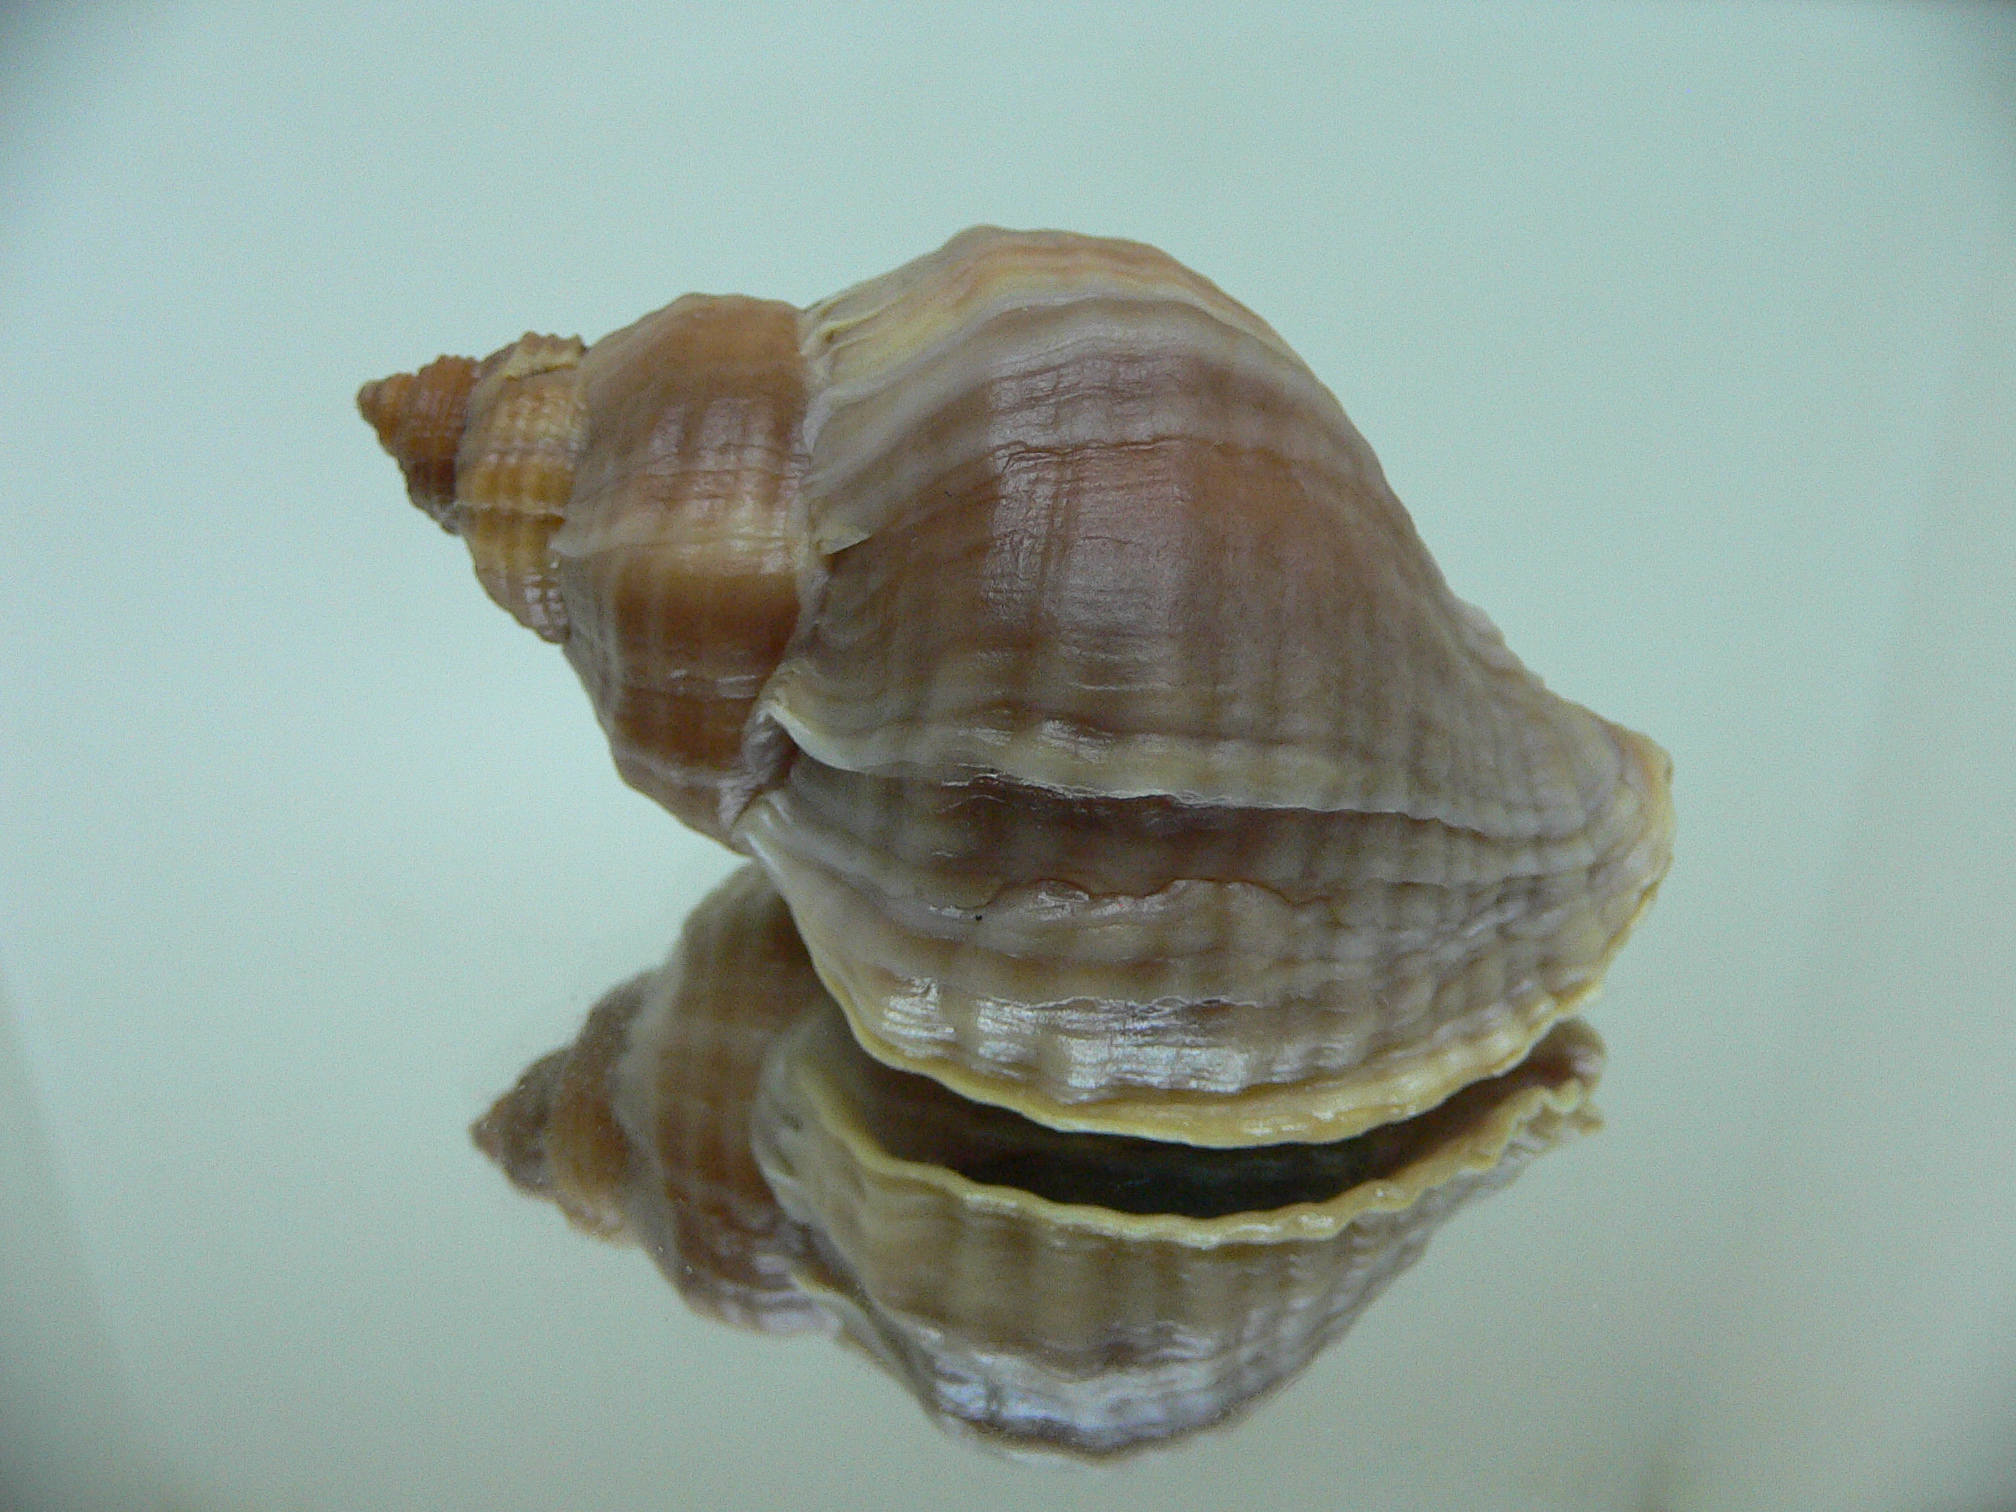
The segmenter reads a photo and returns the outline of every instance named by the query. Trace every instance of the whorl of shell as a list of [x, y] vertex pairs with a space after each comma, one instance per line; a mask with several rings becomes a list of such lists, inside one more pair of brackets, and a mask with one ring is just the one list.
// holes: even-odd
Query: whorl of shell
[[1433, 1231], [1462, 1204], [1506, 1184], [1534, 1155], [1595, 1124], [1586, 1100], [1601, 1067], [1601, 1044], [1578, 1019], [1557, 1026], [1518, 1069], [1469, 1087], [1427, 1114], [1336, 1143], [1214, 1150], [1050, 1129], [866, 1057], [816, 978], [771, 884], [748, 867], [700, 905], [666, 968], [608, 995], [573, 1046], [539, 1061], [475, 1128], [476, 1138], [521, 1187], [553, 1198], [576, 1222], [606, 1235], [641, 1237], [688, 1299], [719, 1317], [774, 1331], [836, 1324], [903, 1383], [941, 1425], [1015, 1453], [1117, 1454], [1231, 1420], [1308, 1364], [1424, 1248]]
[[560, 641], [589, 694], [624, 778], [702, 832], [726, 841], [723, 788], [745, 793], [743, 727], [798, 618], [799, 533], [793, 519], [804, 391], [795, 308], [769, 300], [689, 295], [584, 350], [578, 339], [530, 335], [479, 363], [453, 357], [364, 387], [358, 404], [405, 471], [412, 500], [467, 543], [480, 581], [495, 601], [545, 638]]
[[[1670, 861], [1669, 761], [1653, 743], [1551, 694], [1446, 586], [1367, 447], [1329, 393], [1264, 322], [1164, 254], [1131, 242], [979, 228], [920, 260], [808, 309], [690, 296], [560, 365], [512, 380], [515, 347], [477, 369], [448, 506], [438, 504], [443, 401], [420, 407], [425, 374], [368, 388], [363, 402], [427, 508], [470, 532], [487, 509], [553, 526], [543, 563], [529, 545], [479, 575], [534, 628], [564, 637], [629, 779], [699, 827], [762, 861], [786, 897], [820, 974], [873, 1056], [1049, 1124], [1216, 1145], [1333, 1139], [1422, 1110], [1513, 1064], [1593, 990]], [[510, 384], [542, 381], [539, 437], [483, 407], [535, 403]], [[485, 470], [528, 480], [511, 509], [470, 490]]]

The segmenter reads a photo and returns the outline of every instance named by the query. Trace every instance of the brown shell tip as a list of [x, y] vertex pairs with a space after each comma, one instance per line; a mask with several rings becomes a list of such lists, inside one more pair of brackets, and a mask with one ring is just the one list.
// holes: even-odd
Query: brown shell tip
[[467, 357], [444, 356], [412, 373], [400, 373], [364, 385], [356, 396], [359, 410], [375, 431], [382, 446], [400, 464], [411, 501], [449, 531], [455, 532], [456, 455], [461, 441], [469, 398], [477, 375], [478, 361]]
[[470, 1134], [477, 1147], [503, 1170], [514, 1186], [532, 1196], [551, 1197], [554, 1184], [545, 1138], [551, 1114], [553, 1095], [565, 1067], [567, 1052], [564, 1048], [544, 1057], [527, 1070], [512, 1089], [497, 1100], [485, 1115], [471, 1125]]

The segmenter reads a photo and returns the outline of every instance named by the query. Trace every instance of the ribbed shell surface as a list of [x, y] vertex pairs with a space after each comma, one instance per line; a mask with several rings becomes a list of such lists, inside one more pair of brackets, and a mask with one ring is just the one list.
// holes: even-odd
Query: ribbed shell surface
[[1456, 605], [1365, 445], [1328, 392], [1256, 317], [1168, 258], [1138, 245], [1072, 236], [975, 231], [928, 258], [807, 312], [803, 339], [810, 371], [806, 528], [824, 567], [797, 642], [767, 689], [763, 707], [816, 759], [853, 770], [1000, 775], [1052, 788], [1254, 806], [1397, 813], [1460, 824], [1508, 840], [1575, 833], [1620, 771], [1616, 743], [1592, 715], [1548, 697], [1479, 616]]
[[[936, 1161], [972, 1137], [970, 1105], [891, 1084], [921, 1080], [867, 1062], [836, 1012], [812, 1013], [780, 1040], [767, 1065], [753, 1123], [757, 1156], [780, 1201], [814, 1241], [800, 1279], [946, 1426], [967, 1428], [1011, 1448], [1105, 1456], [1229, 1420], [1300, 1370], [1423, 1251], [1432, 1232], [1463, 1204], [1504, 1185], [1535, 1155], [1594, 1124], [1585, 1099], [1601, 1067], [1601, 1045], [1579, 1020], [1558, 1026], [1520, 1069], [1470, 1088], [1405, 1131], [1382, 1137], [1368, 1172], [1339, 1193], [1273, 1210], [1201, 1218], [1056, 1202], [1020, 1189], [975, 1181]], [[1062, 1135], [1030, 1125], [1017, 1153], [1038, 1171], [1060, 1161], [1059, 1142], [1134, 1143], [1106, 1136]]]
[[734, 833], [778, 878], [824, 978], [872, 1054], [1046, 1122], [1212, 1144], [1333, 1139], [1425, 1107], [1510, 1064], [1590, 992], [1669, 862], [1665, 753], [1544, 689], [1479, 613], [1450, 594], [1367, 448], [1328, 392], [1259, 318], [1162, 254], [1130, 242], [984, 229], [806, 312], [805, 612], [754, 723], [787, 732], [790, 745]]
[[754, 805], [740, 833], [783, 886], [823, 976], [873, 1054], [1049, 1124], [1219, 1145], [1340, 1137], [1429, 1108], [1462, 1086], [1514, 1064], [1549, 1025], [1588, 999], [1665, 862], [1656, 773], [1633, 774], [1586, 833], [1552, 843], [1507, 843], [1405, 816], [1205, 807], [1155, 799], [1094, 799], [984, 781], [954, 786], [848, 774], [801, 757], [784, 785]]
[[584, 360], [580, 382], [587, 425], [564, 524], [551, 546], [571, 625], [565, 648], [607, 732], [624, 779], [706, 833], [724, 838], [723, 793], [747, 794], [742, 755], [745, 723], [798, 618], [799, 532], [794, 516], [804, 387], [797, 347], [797, 310], [773, 301], [693, 295], [597, 343]]

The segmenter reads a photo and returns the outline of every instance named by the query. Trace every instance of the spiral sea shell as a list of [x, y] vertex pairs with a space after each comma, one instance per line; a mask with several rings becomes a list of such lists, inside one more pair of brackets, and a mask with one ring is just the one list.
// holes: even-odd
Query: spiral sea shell
[[1050, 1123], [1214, 1144], [1338, 1137], [1421, 1109], [1512, 1063], [1593, 987], [1668, 863], [1671, 823], [1662, 751], [1547, 691], [1443, 582], [1366, 446], [1324, 388], [1260, 319], [1163, 255], [1133, 243], [984, 229], [802, 313], [769, 301], [689, 296], [593, 346], [532, 335], [477, 365], [455, 359], [365, 388], [360, 404], [405, 467], [416, 500], [465, 537], [492, 597], [568, 649], [630, 781], [771, 870], [825, 979], [871, 1054]]
[[[763, 1038], [831, 998], [850, 1031], [800, 1026], [774, 1040], [756, 1104], [761, 1180], [741, 1154], [729, 1185], [771, 1221], [782, 1200], [784, 1248], [717, 1237], [748, 1264], [701, 1305], [798, 1323], [807, 1289], [928, 1397], [1016, 1355], [981, 1349], [966, 1377], [917, 1345], [920, 1311], [887, 1300], [874, 1232], [849, 1242], [888, 1159], [955, 1174], [895, 1206], [963, 1201], [959, 1159], [892, 1150], [870, 1114], [833, 1113], [888, 1078], [927, 1125], [962, 1099], [1005, 1111], [943, 1127], [1073, 1130], [1132, 1168], [1215, 1170], [1216, 1154], [1296, 1143], [1328, 1148], [1474, 1103], [1532, 1066], [1546, 1111], [1490, 1136], [1508, 1169], [1577, 1113], [1597, 1062], [1585, 1029], [1549, 1030], [1590, 996], [1670, 862], [1669, 761], [1655, 744], [1549, 692], [1448, 588], [1338, 402], [1263, 321], [1166, 255], [1129, 241], [975, 228], [909, 265], [810, 307], [692, 294], [595, 344], [533, 334], [480, 362], [453, 357], [364, 387], [359, 405], [403, 468], [413, 500], [466, 542], [485, 590], [575, 665], [627, 781], [762, 866], [810, 963], [760, 1018]], [[575, 1052], [534, 1071], [483, 1127], [485, 1147], [588, 1227], [644, 1234], [664, 1261], [700, 1217], [643, 1219], [638, 1182], [667, 1191], [666, 1130], [612, 1092], [619, 1025], [682, 1024], [665, 984], [691, 966], [611, 995]], [[1086, 1229], [1030, 1173], [1071, 1161], [1064, 1131], [1027, 1141], [1012, 1209], [1060, 1245]], [[1318, 1342], [1377, 1285], [1362, 1278], [1295, 1312]], [[1059, 1406], [1027, 1432], [1093, 1448], [1114, 1445]], [[1424, 1215], [1468, 1188], [1454, 1178], [1422, 1187]], [[754, 1086], [754, 1040], [730, 1080]]]

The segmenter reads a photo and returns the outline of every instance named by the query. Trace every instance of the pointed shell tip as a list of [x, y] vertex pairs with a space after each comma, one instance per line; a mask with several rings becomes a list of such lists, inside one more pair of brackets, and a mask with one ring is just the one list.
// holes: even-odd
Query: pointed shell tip
[[400, 373], [362, 385], [356, 400], [361, 415], [371, 424], [382, 446], [400, 464], [411, 500], [449, 531], [455, 531], [455, 463], [478, 364], [471, 358], [444, 356], [412, 373]]

